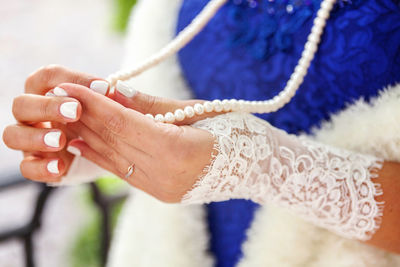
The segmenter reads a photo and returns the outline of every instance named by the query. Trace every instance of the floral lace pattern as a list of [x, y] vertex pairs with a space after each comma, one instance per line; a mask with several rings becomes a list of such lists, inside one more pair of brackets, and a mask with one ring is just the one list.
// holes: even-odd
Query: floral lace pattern
[[293, 211], [305, 219], [345, 237], [366, 240], [377, 230], [382, 214], [382, 203], [377, 202], [374, 197], [382, 194], [378, 184], [374, 184], [372, 179], [377, 177], [377, 171], [381, 166], [380, 160], [373, 156], [360, 154], [332, 147], [318, 143], [304, 137], [300, 138], [273, 127], [267, 122], [252, 115], [241, 113], [229, 113], [197, 122], [193, 126], [210, 132], [216, 137], [215, 152], [211, 164], [206, 168], [205, 173], [188, 193], [182, 199], [182, 203], [207, 203], [213, 201], [221, 201], [231, 199], [250, 199], [260, 204], [268, 202], [276, 203]]

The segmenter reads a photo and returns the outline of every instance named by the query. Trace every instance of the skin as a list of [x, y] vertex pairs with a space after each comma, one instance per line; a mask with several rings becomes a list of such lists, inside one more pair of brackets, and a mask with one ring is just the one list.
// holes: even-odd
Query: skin
[[[206, 165], [210, 163], [214, 140], [210, 133], [189, 126], [192, 122], [214, 114], [209, 114], [179, 122], [175, 125], [155, 122], [142, 114], [149, 113], [156, 115], [202, 101], [198, 100], [182, 101], [153, 97], [139, 92], [131, 98], [127, 98], [117, 92], [106, 97], [96, 93], [88, 88], [92, 80], [102, 80], [87, 74], [75, 72], [59, 66], [50, 66], [41, 69], [29, 76], [26, 82], [26, 94], [15, 98], [13, 105], [13, 113], [18, 123], [7, 127], [3, 134], [4, 143], [11, 148], [24, 151], [24, 157], [20, 166], [22, 175], [29, 179], [41, 182], [58, 182], [68, 169], [74, 157], [65, 150], [67, 144], [78, 148], [83, 156], [115, 174], [134, 186], [165, 202], [172, 203], [179, 202], [182, 197], [194, 184]], [[400, 163], [385, 162], [374, 182], [381, 184], [384, 194], [378, 197], [376, 201], [384, 201], [385, 205], [381, 227], [376, 232], [366, 243], [388, 251], [400, 253], [400, 203], [397, 199], [397, 194], [400, 190]], [[78, 101], [78, 117], [74, 120], [64, 118], [59, 112], [60, 104], [70, 101]], [[43, 143], [43, 136], [46, 132], [57, 130], [63, 131], [59, 148], [50, 148]], [[56, 86], [61, 87], [68, 93], [68, 97], [47, 97], [43, 95]], [[60, 174], [56, 175], [49, 173], [46, 167], [48, 162], [53, 159], [59, 159]], [[124, 178], [127, 168], [135, 162], [135, 173], [130, 177]], [[80, 135], [84, 140], [76, 138]]]

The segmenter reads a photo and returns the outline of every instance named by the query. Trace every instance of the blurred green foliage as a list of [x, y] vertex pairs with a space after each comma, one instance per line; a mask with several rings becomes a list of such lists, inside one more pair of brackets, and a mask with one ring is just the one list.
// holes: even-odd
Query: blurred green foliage
[[113, 0], [114, 2], [115, 10], [114, 15], [112, 20], [113, 24], [113, 28], [117, 31], [122, 33], [125, 32], [128, 23], [129, 17], [132, 7], [136, 4], [136, 0]]
[[[76, 237], [72, 245], [70, 253], [71, 257], [68, 257], [71, 259], [70, 266], [75, 267], [100, 267], [101, 265], [100, 261], [101, 241], [101, 215], [99, 211], [92, 201], [91, 192], [88, 187], [83, 196], [83, 202], [90, 218], [87, 223], [87, 224], [82, 227]], [[103, 177], [95, 182], [103, 194], [115, 194], [127, 187], [126, 183], [119, 179], [115, 179], [114, 177]], [[111, 211], [111, 222], [112, 230], [114, 230], [117, 220], [124, 203], [121, 202], [114, 205]]]

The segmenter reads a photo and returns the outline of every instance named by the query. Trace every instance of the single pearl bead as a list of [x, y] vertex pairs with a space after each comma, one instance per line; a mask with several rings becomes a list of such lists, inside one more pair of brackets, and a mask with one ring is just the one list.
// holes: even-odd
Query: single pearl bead
[[326, 20], [327, 19], [329, 18], [329, 13], [328, 11], [324, 9], [320, 9], [317, 13], [317, 16], [322, 18]]
[[271, 105], [269, 112], [273, 112], [277, 111], [280, 107], [279, 108], [278, 104], [273, 104], [275, 105]]
[[249, 112], [251, 113], [253, 108], [252, 101], [245, 101], [244, 106], [244, 110], [245, 112]]
[[321, 36], [322, 34], [322, 28], [316, 25], [314, 25], [311, 30], [311, 33], [316, 35]]
[[296, 72], [292, 74], [289, 80], [294, 80], [292, 81], [298, 84], [301, 84], [303, 82], [304, 78], [304, 76], [299, 73], [296, 73]]
[[164, 116], [162, 114], [158, 114], [155, 116], [155, 120], [159, 122], [164, 122], [165, 120]]
[[314, 20], [314, 24], [320, 27], [324, 27], [326, 25], [326, 21], [323, 19], [319, 17], [316, 17]]
[[238, 101], [236, 99], [233, 99], [229, 100], [229, 101], [231, 105], [231, 111], [238, 111]]
[[154, 120], [154, 116], [151, 114], [146, 114], [145, 116], [149, 118]]
[[204, 112], [204, 106], [202, 104], [196, 103], [194, 106], [194, 112], [198, 115], [202, 115]]
[[311, 62], [312, 58], [313, 60], [314, 54], [307, 50], [304, 50], [302, 53], [302, 57], [306, 60], [310, 62]]
[[231, 111], [231, 106], [232, 106], [229, 100], [225, 99], [222, 101], [223, 109], [226, 113], [227, 112]]
[[317, 49], [317, 45], [314, 43], [307, 41], [305, 45], [305, 49], [309, 51], [313, 54], [315, 53]]
[[212, 103], [215, 111], [217, 112], [221, 112], [223, 109], [223, 108], [222, 104], [220, 100], [213, 100]]
[[171, 112], [167, 112], [165, 115], [165, 121], [168, 123], [173, 123], [175, 121], [175, 117], [173, 113]]
[[269, 109], [268, 105], [265, 105], [262, 101], [258, 101], [257, 106], [257, 113], [263, 113], [264, 108], [265, 109]]
[[203, 103], [204, 107], [204, 108], [206, 112], [211, 112], [215, 109], [214, 108], [211, 102], [209, 101], [207, 101]]
[[289, 99], [290, 99], [296, 94], [297, 90], [299, 87], [299, 85], [294, 86], [297, 87], [293, 90], [288, 90], [287, 93]]
[[310, 65], [310, 61], [305, 58], [302, 57], [299, 61], [298, 65], [299, 63], [299, 67], [300, 66], [307, 71], [307, 70]]
[[296, 91], [298, 88], [299, 87], [297, 82], [293, 80], [289, 80], [287, 83], [285, 88], [284, 91], [291, 91], [296, 92]]
[[192, 118], [195, 114], [193, 107], [189, 106], [186, 106], [184, 109], [185, 116], [189, 118]]
[[307, 71], [303, 66], [299, 65], [297, 65], [294, 71], [294, 73], [298, 73], [300, 75], [305, 76], [307, 72]]
[[237, 106], [238, 104], [238, 109], [239, 111], [243, 111], [244, 110], [245, 102], [245, 101], [241, 99], [239, 100], [238, 101]]
[[324, 10], [329, 11], [331, 10], [335, 1], [323, 1], [321, 4], [321, 8]]
[[316, 33], [311, 33], [308, 37], [308, 41], [313, 43], [318, 44], [320, 41], [320, 35], [314, 34]]
[[258, 103], [256, 101], [252, 101], [250, 104], [252, 114], [253, 113], [257, 113], [258, 109]]
[[178, 109], [176, 110], [175, 110], [174, 114], [177, 121], [183, 121], [185, 118], [185, 114], [183, 110], [182, 109]]

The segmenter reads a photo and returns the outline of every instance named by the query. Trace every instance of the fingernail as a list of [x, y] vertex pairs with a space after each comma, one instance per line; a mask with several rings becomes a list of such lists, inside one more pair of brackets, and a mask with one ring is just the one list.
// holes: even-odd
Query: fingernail
[[71, 119], [76, 119], [77, 115], [77, 112], [78, 102], [66, 102], [62, 104], [61, 103], [60, 109], [60, 113], [65, 117]]
[[72, 154], [76, 156], [81, 156], [81, 151], [76, 147], [70, 145], [67, 147], [67, 151]]
[[103, 95], [106, 95], [107, 91], [109, 87], [109, 85], [106, 81], [98, 80], [94, 80], [96, 81], [92, 81], [90, 85], [90, 89], [92, 89], [94, 91]]
[[58, 164], [58, 160], [53, 160], [49, 162], [48, 161], [47, 168], [50, 173], [56, 174], [59, 174]]
[[49, 91], [49, 92], [46, 93], [45, 96], [57, 96], [55, 94]]
[[59, 131], [55, 131], [51, 132], [48, 132], [44, 137], [44, 143], [49, 146], [51, 147], [55, 147], [56, 148], [60, 146], [60, 140], [61, 132]]
[[54, 90], [53, 89], [55, 95], [58, 96], [68, 96], [67, 92], [63, 89], [59, 87], [55, 87]]
[[134, 89], [126, 83], [122, 82], [123, 81], [118, 80], [116, 86], [116, 90], [125, 96], [130, 98], [134, 96], [136, 94], [136, 90]]

